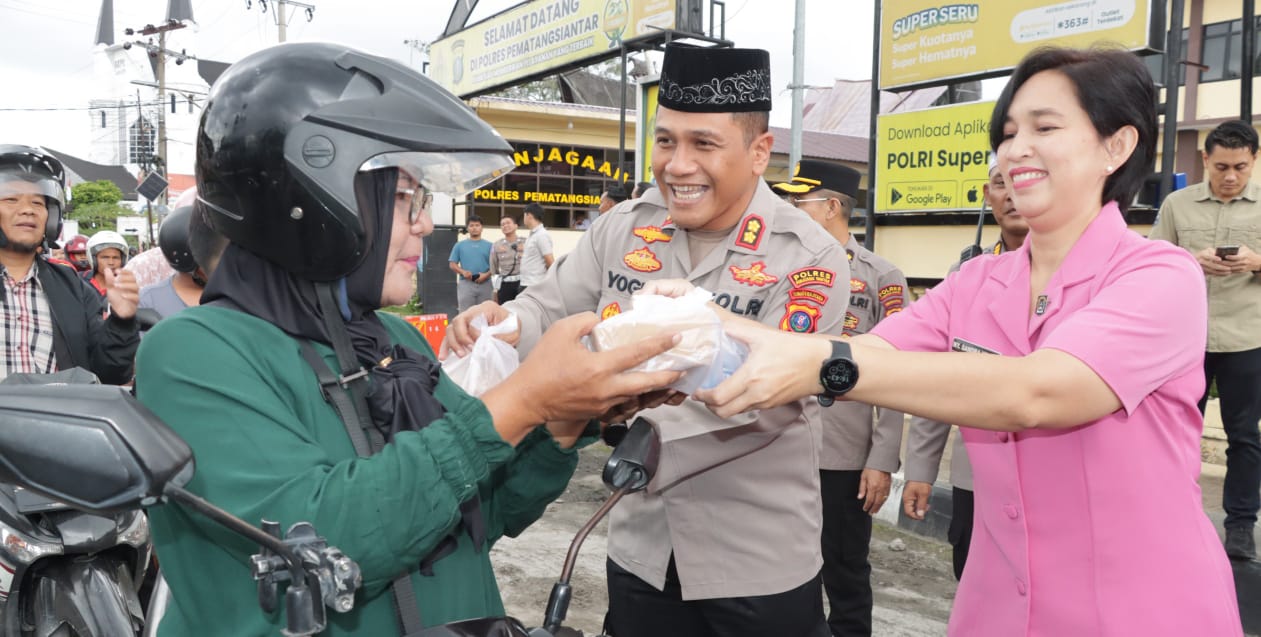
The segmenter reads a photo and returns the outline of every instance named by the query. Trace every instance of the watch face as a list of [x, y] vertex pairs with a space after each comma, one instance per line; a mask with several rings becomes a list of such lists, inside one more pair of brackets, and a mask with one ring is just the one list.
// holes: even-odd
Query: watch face
[[857, 381], [857, 366], [852, 360], [835, 358], [828, 361], [821, 375], [821, 382], [826, 392], [833, 395], [841, 395], [853, 388]]

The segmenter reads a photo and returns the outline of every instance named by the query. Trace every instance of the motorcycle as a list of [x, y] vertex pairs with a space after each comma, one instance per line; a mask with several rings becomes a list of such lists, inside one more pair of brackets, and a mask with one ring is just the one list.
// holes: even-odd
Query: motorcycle
[[[152, 553], [147, 517], [136, 507], [103, 514], [87, 513], [14, 484], [0, 484], [0, 630], [5, 637], [109, 637], [138, 634], [144, 619], [138, 591]], [[13, 375], [5, 378], [4, 385], [55, 383], [75, 384], [96, 382], [95, 376], [79, 368], [48, 375]], [[49, 441], [42, 454], [51, 450], [66, 451]]]
[[[286, 637], [317, 635], [326, 627], [326, 607], [340, 613], [353, 610], [355, 592], [363, 582], [357, 563], [321, 538], [309, 523], [297, 522], [283, 536], [274, 524], [265, 523], [265, 530], [255, 527], [183, 488], [196, 470], [190, 447], [124, 388], [103, 385], [8, 387], [0, 385], [0, 482], [15, 484], [37, 495], [97, 515], [111, 515], [174, 500], [262, 546], [250, 560], [252, 575], [258, 582], [260, 607], [270, 612], [278, 602], [277, 587], [285, 585]], [[502, 617], [465, 621], [426, 629], [411, 637], [580, 637], [583, 633], [563, 626], [572, 592], [569, 580], [583, 539], [624, 495], [646, 488], [656, 468], [660, 444], [652, 424], [640, 417], [617, 444], [603, 472], [603, 479], [615, 492], [579, 532], [571, 544], [560, 579], [553, 588], [541, 627], [527, 630], [517, 619]], [[119, 636], [132, 632], [80, 633]], [[36, 637], [69, 635], [65, 631]]]

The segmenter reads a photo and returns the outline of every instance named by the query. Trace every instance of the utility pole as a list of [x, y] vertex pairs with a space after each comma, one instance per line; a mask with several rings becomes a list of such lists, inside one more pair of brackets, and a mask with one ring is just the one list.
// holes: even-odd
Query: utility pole
[[803, 79], [805, 26], [805, 0], [796, 0], [796, 6], [795, 23], [793, 45], [793, 58], [792, 101], [791, 142], [789, 164], [790, 173], [794, 171], [801, 158], [802, 151], [803, 103], [804, 77]]
[[[286, 11], [286, 5], [293, 5], [301, 8], [305, 10], [309, 23], [313, 18], [313, 14], [315, 9], [314, 5], [294, 0], [273, 0], [276, 5], [276, 9], [274, 14], [278, 30], [278, 42], [283, 43], [287, 41], [287, 23], [292, 14], [292, 11]], [[268, 0], [257, 0], [261, 10], [265, 14], [268, 10]], [[251, 8], [253, 3], [252, 0], [246, 0], [247, 9]]]
[[[168, 53], [175, 55], [179, 64], [191, 57], [184, 53], [168, 51], [166, 47], [166, 34], [171, 31], [185, 28], [186, 24], [177, 20], [171, 19], [158, 26], [150, 24], [139, 30], [128, 28], [123, 31], [128, 36], [141, 35], [151, 37], [148, 42], [137, 41], [124, 43], [124, 49], [130, 49], [133, 44], [145, 47], [148, 54], [156, 59], [155, 75], [157, 80], [158, 110], [157, 158], [155, 168], [164, 178], [168, 177], [167, 172], [167, 145], [165, 107], [166, 88], [165, 83], [166, 72], [165, 66]], [[154, 34], [158, 38], [156, 47], [152, 42]], [[165, 191], [161, 196], [162, 203], [166, 202]]]

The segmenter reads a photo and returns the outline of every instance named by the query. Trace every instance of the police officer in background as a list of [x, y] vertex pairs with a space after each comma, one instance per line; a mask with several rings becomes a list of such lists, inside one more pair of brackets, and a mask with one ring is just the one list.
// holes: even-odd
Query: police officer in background
[[[929, 500], [952, 425], [913, 416], [907, 435], [907, 451], [905, 475], [907, 482], [903, 492], [904, 512], [913, 519], [923, 520], [928, 509]], [[957, 579], [961, 578], [972, 537], [974, 505], [972, 471], [961, 436], [956, 435], [952, 450], [950, 480], [952, 487], [952, 514], [947, 537], [953, 548], [953, 568]], [[982, 254], [999, 254], [1017, 249], [1022, 245], [1029, 230], [1028, 224], [1018, 212], [993, 155], [989, 165], [989, 180], [985, 186], [984, 195], [1000, 229], [999, 241], [982, 250]], [[952, 265], [949, 272], [954, 273], [963, 265], [961, 261]]]
[[521, 291], [521, 265], [526, 239], [517, 235], [518, 225], [514, 217], [506, 214], [499, 220], [503, 237], [493, 244], [490, 257], [490, 270], [494, 276], [498, 277], [498, 286], [495, 290], [493, 300], [498, 303], [504, 303], [513, 300]]
[[[652, 281], [682, 278], [713, 292], [716, 304], [765, 325], [796, 332], [839, 332], [848, 299], [849, 268], [842, 245], [819, 231], [816, 223], [777, 197], [763, 180], [773, 140], [767, 126], [771, 102], [769, 55], [764, 50], [701, 48], [670, 44], [663, 60], [652, 160], [659, 187], [609, 210], [540, 283], [531, 286], [505, 308], [486, 303], [454, 319], [445, 344], [460, 354], [472, 346], [471, 318], [485, 313], [494, 325], [513, 310], [521, 321], [518, 348], [527, 354], [550, 324], [570, 314], [593, 311], [607, 318], [630, 308], [633, 293]], [[657, 637], [665, 635], [721, 635], [725, 637], [828, 637], [822, 606], [819, 536], [822, 524], [817, 457], [820, 420], [813, 396], [778, 408], [723, 419], [692, 399], [643, 412], [657, 427], [663, 444], [658, 472], [647, 491], [627, 496], [612, 510], [608, 546], [609, 629], [618, 637]]]
[[[830, 607], [828, 622], [833, 636], [871, 636], [873, 596], [870, 580], [869, 549], [873, 518], [889, 496], [892, 472], [898, 471], [904, 413], [876, 407], [873, 427], [873, 406], [864, 403], [843, 401], [822, 410], [823, 444], [819, 457], [823, 512], [822, 553], [824, 562], [823, 583]], [[843, 325], [843, 335], [864, 334], [882, 319], [903, 309], [906, 299], [907, 279], [895, 265], [861, 246], [851, 234], [849, 225], [860, 183], [860, 173], [842, 164], [804, 158], [799, 162], [792, 181], [773, 186], [790, 203], [805, 212], [846, 248], [851, 272], [849, 305]]]

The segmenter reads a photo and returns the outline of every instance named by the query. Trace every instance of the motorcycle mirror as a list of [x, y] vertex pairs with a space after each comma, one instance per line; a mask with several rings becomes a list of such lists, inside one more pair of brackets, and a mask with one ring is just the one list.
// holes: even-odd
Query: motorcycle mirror
[[167, 485], [184, 486], [194, 474], [192, 450], [154, 414], [133, 398], [127, 388], [105, 385], [46, 385], [9, 387], [0, 386], [0, 481], [15, 484], [82, 510], [106, 514], [159, 503]]
[[660, 455], [660, 440], [653, 424], [643, 417], [638, 417], [618, 442], [604, 468], [602, 477], [605, 484], [616, 491], [628, 486], [628, 493], [644, 489], [655, 473]]

